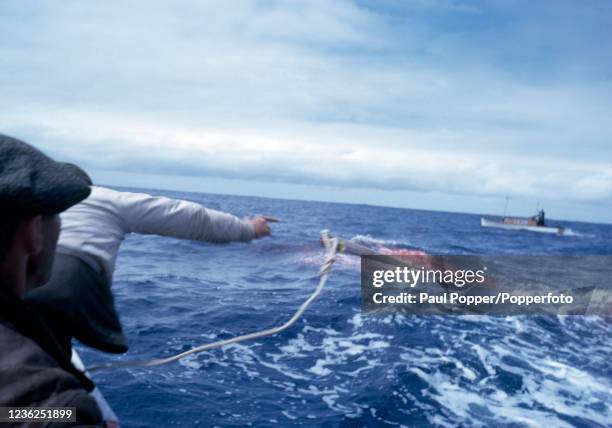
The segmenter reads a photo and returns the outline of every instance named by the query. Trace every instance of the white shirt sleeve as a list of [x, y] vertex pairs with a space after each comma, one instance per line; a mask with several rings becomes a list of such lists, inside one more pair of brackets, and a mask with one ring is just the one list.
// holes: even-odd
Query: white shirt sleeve
[[233, 215], [206, 208], [199, 204], [192, 202], [148, 195], [141, 193], [118, 192], [116, 201], [127, 233], [154, 234], [178, 238], [221, 243], [235, 241], [251, 241], [254, 237], [254, 231], [251, 225]]

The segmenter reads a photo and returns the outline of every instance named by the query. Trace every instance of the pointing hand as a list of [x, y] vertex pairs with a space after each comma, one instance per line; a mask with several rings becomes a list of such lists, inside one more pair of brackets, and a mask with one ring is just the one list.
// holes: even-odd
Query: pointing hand
[[252, 219], [245, 220], [250, 223], [254, 230], [256, 239], [271, 235], [271, 230], [267, 222], [276, 222], [280, 221], [277, 218], [265, 216], [259, 216]]

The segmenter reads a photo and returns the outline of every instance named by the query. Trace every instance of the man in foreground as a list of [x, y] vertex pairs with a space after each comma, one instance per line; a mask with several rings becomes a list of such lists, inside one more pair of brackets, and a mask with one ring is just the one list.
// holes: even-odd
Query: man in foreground
[[56, 260], [50, 281], [44, 286], [29, 293], [25, 299], [39, 311], [53, 328], [62, 347], [69, 353], [73, 336], [84, 344], [106, 352], [121, 353], [127, 351], [127, 342], [118, 316], [116, 312], [111, 288], [116, 259], [121, 244], [128, 233], [151, 234], [218, 243], [237, 241], [245, 242], [271, 234], [267, 217], [242, 220], [232, 215], [206, 208], [194, 202], [153, 196], [143, 193], [122, 192], [94, 185], [88, 175], [80, 168], [71, 164], [65, 164], [91, 186], [92, 191], [89, 197], [62, 214], [62, 224]]
[[88, 185], [65, 166], [54, 161], [26, 143], [0, 134], [0, 393], [0, 407], [36, 406], [59, 407], [76, 407], [77, 425], [101, 426], [102, 418], [98, 406], [87, 392], [93, 390], [93, 383], [72, 365], [70, 357], [54, 338], [53, 333], [35, 311], [24, 304], [23, 297], [28, 291], [44, 284], [50, 277], [60, 226], [58, 214], [87, 197], [90, 192]]

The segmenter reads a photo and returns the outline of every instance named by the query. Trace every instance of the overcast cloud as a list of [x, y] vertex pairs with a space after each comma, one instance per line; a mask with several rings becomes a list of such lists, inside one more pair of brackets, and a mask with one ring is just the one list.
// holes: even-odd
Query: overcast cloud
[[[424, 192], [466, 196], [465, 206], [434, 207], [473, 212], [485, 208], [474, 206], [474, 198], [514, 196], [525, 201], [556, 201], [558, 216], [612, 222], [612, 73], [612, 4], [608, 2], [458, 1], [218, 1], [46, 2], [9, 1], [0, 3], [0, 129], [32, 142], [54, 156], [75, 161], [90, 169], [140, 174], [228, 178], [279, 184]], [[410, 202], [391, 198], [380, 203], [411, 207]], [[356, 192], [353, 202], [370, 202]]]

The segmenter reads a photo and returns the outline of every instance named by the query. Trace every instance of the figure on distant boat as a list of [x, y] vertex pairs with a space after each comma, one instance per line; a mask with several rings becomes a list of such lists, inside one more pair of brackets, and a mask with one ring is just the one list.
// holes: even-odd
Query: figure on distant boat
[[544, 226], [545, 224], [545, 213], [543, 209], [541, 209], [537, 214], [532, 217], [532, 219], [538, 227], [539, 226]]
[[541, 209], [539, 213], [538, 218], [537, 225], [540, 226], [544, 226], [545, 224], [545, 213], [543, 209]]

